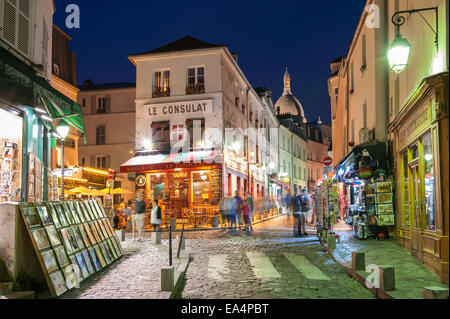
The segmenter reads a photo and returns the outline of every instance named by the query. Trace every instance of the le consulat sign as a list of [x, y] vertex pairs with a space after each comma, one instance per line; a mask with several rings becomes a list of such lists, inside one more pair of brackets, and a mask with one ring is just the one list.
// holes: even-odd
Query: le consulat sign
[[145, 105], [145, 116], [149, 118], [159, 117], [164, 116], [172, 116], [195, 115], [203, 115], [212, 113], [213, 109], [213, 100], [197, 100], [195, 101], [189, 101], [173, 102], [161, 104]]

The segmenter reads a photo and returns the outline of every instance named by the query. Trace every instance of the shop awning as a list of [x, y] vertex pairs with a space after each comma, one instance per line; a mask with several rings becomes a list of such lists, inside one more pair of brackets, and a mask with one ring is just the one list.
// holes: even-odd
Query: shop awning
[[221, 157], [219, 151], [210, 150], [208, 151], [204, 151], [184, 152], [172, 154], [160, 154], [136, 156], [120, 166], [120, 171], [122, 173], [141, 172], [157, 170], [165, 170], [177, 168], [186, 168], [221, 164]]
[[[62, 119], [70, 125], [82, 133], [86, 143], [86, 137], [81, 106], [70, 99], [55, 89], [43, 78], [37, 75], [35, 71], [17, 58], [4, 49], [0, 47], [0, 100], [13, 106], [27, 106], [32, 108], [39, 107], [44, 108], [53, 120]], [[46, 123], [50, 129], [50, 123]]]

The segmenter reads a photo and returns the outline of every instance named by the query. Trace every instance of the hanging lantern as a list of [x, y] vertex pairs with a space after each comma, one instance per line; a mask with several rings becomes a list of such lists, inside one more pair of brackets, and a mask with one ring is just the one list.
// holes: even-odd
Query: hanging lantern
[[398, 33], [395, 38], [390, 47], [388, 51], [388, 58], [390, 67], [393, 71], [397, 73], [401, 73], [405, 69], [407, 65], [410, 53], [412, 47], [408, 40], [404, 38]]

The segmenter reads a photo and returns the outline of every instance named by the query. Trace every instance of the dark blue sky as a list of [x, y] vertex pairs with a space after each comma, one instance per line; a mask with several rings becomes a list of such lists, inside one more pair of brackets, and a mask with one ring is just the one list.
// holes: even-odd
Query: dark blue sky
[[[154, 49], [188, 35], [196, 37], [207, 42], [227, 45], [230, 51], [239, 55], [239, 64], [253, 87], [264, 86], [273, 91], [274, 101], [280, 97], [283, 87], [282, 79], [287, 65], [291, 75], [293, 92], [303, 105], [308, 120], [313, 121], [320, 115], [325, 123], [330, 123], [330, 103], [327, 88], [327, 80], [330, 74], [329, 62], [337, 57], [345, 55], [365, 4], [366, 0], [326, 1], [306, 0], [288, 1], [235, 1], [197, 0], [193, 1], [179, 0], [164, 1], [144, 0], [114, 1], [106, 0], [57, 0], [54, 23], [72, 37], [71, 48], [77, 55], [79, 85], [86, 79], [91, 78], [96, 83], [128, 81], [136, 82], [135, 68], [127, 58], [129, 54]], [[69, 3], [79, 4], [81, 12], [81, 29], [67, 29], [65, 25], [66, 14], [65, 9]]]

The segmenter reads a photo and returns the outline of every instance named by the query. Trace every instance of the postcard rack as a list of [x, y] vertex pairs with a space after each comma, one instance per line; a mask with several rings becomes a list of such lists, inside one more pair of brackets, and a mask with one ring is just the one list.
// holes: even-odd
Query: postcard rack
[[19, 206], [34, 248], [43, 271], [52, 296], [55, 298], [78, 286], [81, 282], [115, 262], [123, 255], [123, 250], [100, 202], [93, 199], [80, 200], [56, 202], [34, 203], [21, 203]]

